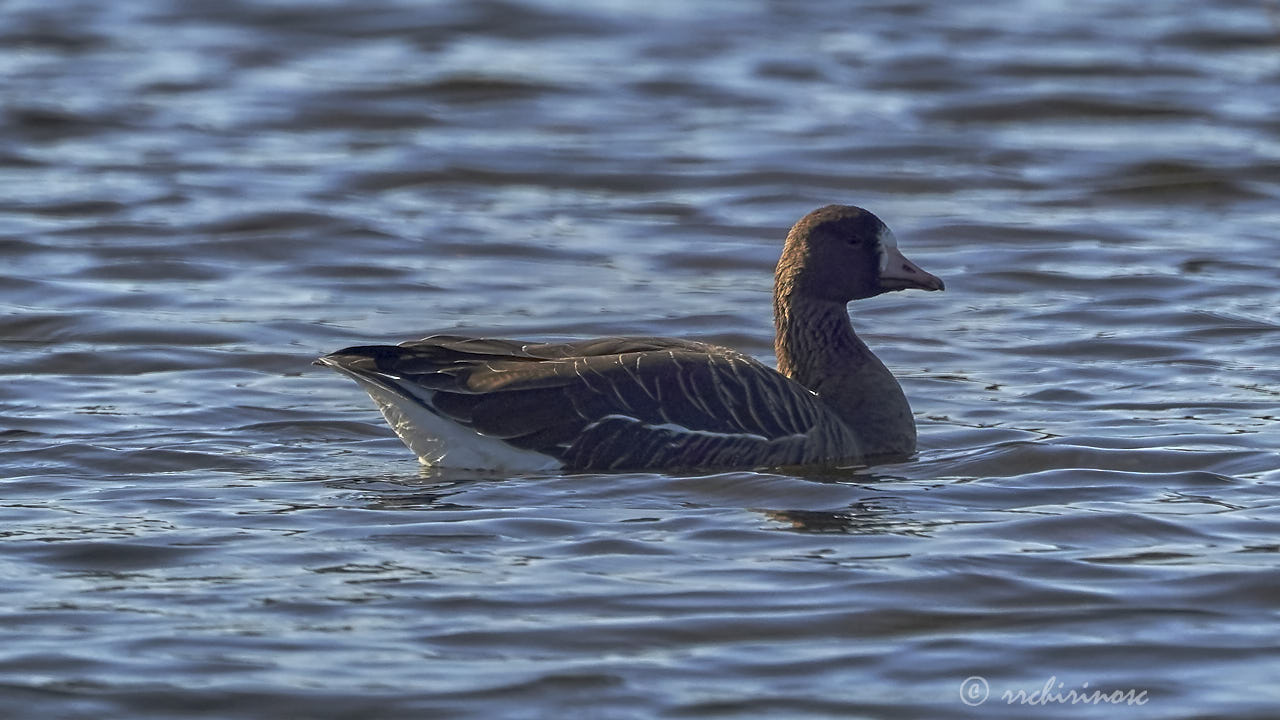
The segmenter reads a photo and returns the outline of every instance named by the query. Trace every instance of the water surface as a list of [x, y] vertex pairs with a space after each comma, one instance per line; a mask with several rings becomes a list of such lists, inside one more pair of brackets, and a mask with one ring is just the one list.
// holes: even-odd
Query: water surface
[[[863, 2], [843, 13], [776, 2], [180, 2], [12, 2], [0, 9], [0, 373], [0, 534], [0, 712], [9, 717], [1095, 717], [1274, 716], [1280, 448], [1280, 186], [1280, 15], [1264, 0], [1215, 3], [1017, 0], [982, 3]], [[534, 338], [644, 333], [713, 340], [770, 359], [769, 276], [789, 224], [829, 201], [867, 206], [894, 228], [907, 255], [947, 281], [946, 294], [901, 293], [854, 304], [854, 325], [904, 383], [921, 431], [919, 458], [895, 466], [789, 473], [504, 476], [421, 470], [356, 386], [309, 360], [348, 344], [398, 341], [442, 330]], [[1144, 705], [1011, 705], [1000, 696], [1045, 687], [1146, 692]], [[987, 687], [984, 697], [960, 692], [974, 676]]]

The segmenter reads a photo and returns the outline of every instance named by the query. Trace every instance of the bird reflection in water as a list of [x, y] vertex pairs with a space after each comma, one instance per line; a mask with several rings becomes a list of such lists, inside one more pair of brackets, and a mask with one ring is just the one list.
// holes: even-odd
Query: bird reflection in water
[[846, 508], [832, 511], [798, 510], [756, 510], [767, 519], [786, 525], [781, 529], [816, 534], [844, 534], [877, 535], [887, 534], [926, 537], [930, 537], [933, 524], [911, 520], [902, 510], [874, 500], [858, 501]]

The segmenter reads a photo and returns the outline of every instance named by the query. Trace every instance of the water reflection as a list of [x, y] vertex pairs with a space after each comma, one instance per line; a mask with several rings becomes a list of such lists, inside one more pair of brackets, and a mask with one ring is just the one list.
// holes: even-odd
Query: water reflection
[[354, 492], [353, 500], [361, 506], [373, 510], [475, 510], [476, 506], [450, 502], [449, 499], [472, 485], [504, 480], [488, 473], [476, 472], [473, 477], [464, 471], [443, 470], [423, 467], [417, 475], [385, 475], [324, 480], [326, 485], [335, 489]]
[[764, 517], [784, 525], [784, 529], [807, 533], [824, 534], [836, 533], [843, 534], [870, 535], [891, 534], [920, 537], [931, 537], [930, 529], [938, 523], [911, 517], [910, 511], [901, 504], [891, 506], [881, 501], [869, 500], [853, 504], [847, 509], [834, 511], [790, 510], [756, 510]]

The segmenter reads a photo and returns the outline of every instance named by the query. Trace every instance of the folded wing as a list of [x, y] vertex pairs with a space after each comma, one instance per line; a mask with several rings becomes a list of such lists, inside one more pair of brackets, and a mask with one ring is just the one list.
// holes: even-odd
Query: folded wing
[[537, 343], [440, 335], [395, 346], [354, 346], [325, 357], [324, 361], [399, 395], [411, 398], [430, 412], [487, 437], [500, 439], [511, 446], [553, 457], [570, 469], [605, 470], [772, 466], [835, 462], [859, 455], [856, 442], [842, 422], [810, 391], [745, 355], [717, 346], [666, 338], [612, 338], [566, 343]]

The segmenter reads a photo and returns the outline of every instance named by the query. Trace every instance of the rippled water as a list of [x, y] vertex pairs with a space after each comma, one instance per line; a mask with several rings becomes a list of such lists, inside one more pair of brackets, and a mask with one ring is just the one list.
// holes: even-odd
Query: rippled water
[[[1111, 717], [1274, 716], [1280, 534], [1280, 6], [1264, 0], [1140, 3], [1119, 0], [865, 3], [649, 2], [33, 2], [0, 5], [0, 488], [0, 713], [7, 717]], [[308, 362], [346, 344], [399, 341], [442, 329], [535, 338], [633, 333], [709, 339], [770, 356], [769, 275], [790, 222], [829, 201], [864, 205], [887, 220], [909, 256], [947, 281], [946, 294], [902, 293], [854, 304], [855, 326], [902, 379], [921, 425], [920, 457], [900, 465], [836, 473], [503, 477], [421, 470], [355, 385]], [[1131, 691], [1144, 705], [1062, 704], [1041, 692]]]

